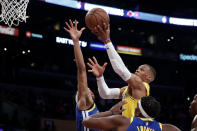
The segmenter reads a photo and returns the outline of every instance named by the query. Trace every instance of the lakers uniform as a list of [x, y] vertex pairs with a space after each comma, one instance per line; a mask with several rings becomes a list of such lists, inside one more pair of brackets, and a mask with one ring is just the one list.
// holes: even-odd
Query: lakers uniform
[[83, 127], [82, 121], [89, 116], [97, 113], [98, 111], [98, 110], [95, 103], [94, 103], [92, 107], [90, 109], [86, 110], [79, 110], [77, 104], [76, 107], [76, 117], [77, 127], [77, 131], [97, 131], [99, 130], [94, 130], [87, 128], [84, 126]]
[[[125, 108], [125, 111], [122, 112], [122, 115], [128, 117], [134, 117], [135, 113], [134, 115], [135, 111], [135, 109], [137, 105], [139, 99], [137, 99], [133, 98], [130, 94], [129, 96], [128, 90], [128, 86], [124, 91], [122, 95], [122, 100], [126, 100], [128, 103], [124, 105], [123, 104], [123, 108]], [[147, 91], [146, 96], [149, 96], [150, 88], [149, 84], [144, 82], [144, 84], [146, 88], [146, 93]]]
[[150, 118], [143, 118], [133, 117], [135, 118], [131, 118], [130, 124], [127, 130], [128, 131], [162, 131], [162, 124]]

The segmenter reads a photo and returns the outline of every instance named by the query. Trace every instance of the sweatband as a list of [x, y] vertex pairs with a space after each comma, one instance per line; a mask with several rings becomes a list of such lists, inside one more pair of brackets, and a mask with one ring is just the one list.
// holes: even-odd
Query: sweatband
[[141, 98], [138, 102], [138, 104], [140, 111], [145, 118], [151, 118], [145, 111], [142, 106], [141, 103]]

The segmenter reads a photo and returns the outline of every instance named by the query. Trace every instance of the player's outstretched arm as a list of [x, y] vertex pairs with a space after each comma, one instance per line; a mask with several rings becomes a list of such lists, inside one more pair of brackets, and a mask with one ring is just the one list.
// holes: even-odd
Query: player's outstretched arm
[[99, 94], [102, 97], [100, 98], [107, 99], [119, 99], [120, 95], [120, 89], [118, 88], [109, 88], [106, 83], [104, 79], [104, 78], [103, 74], [107, 65], [106, 61], [103, 66], [100, 66], [98, 63], [96, 58], [94, 57], [93, 56], [93, 60], [89, 58], [88, 61], [89, 59], [89, 63], [86, 64], [91, 68], [91, 69], [87, 71], [92, 73], [96, 76], [97, 82], [97, 83]]
[[80, 47], [79, 43], [79, 39], [82, 33], [85, 29], [84, 27], [79, 30], [77, 28], [77, 20], [75, 20], [75, 25], [72, 24], [74, 23], [70, 20], [69, 19], [70, 25], [66, 22], [67, 28], [65, 26], [64, 28], [70, 35], [73, 41], [74, 45], [74, 53], [76, 61], [77, 69], [79, 70], [83, 70], [87, 69], [85, 67], [85, 65], [82, 53]]
[[130, 79], [131, 75], [130, 71], [127, 68], [119, 55], [116, 51], [111, 41], [110, 36], [110, 25], [106, 25], [104, 22], [104, 29], [99, 26], [99, 25], [92, 30], [92, 33], [96, 35], [98, 38], [99, 39], [104, 42], [104, 43], [106, 47], [108, 56], [110, 60], [112, 66], [114, 70], [124, 81], [128, 81]]
[[[123, 117], [125, 116], [123, 116], [119, 114], [125, 110], [120, 108], [123, 107], [121, 106], [125, 104], [128, 102], [124, 101], [121, 101], [115, 105], [108, 111], [103, 112], [92, 115], [87, 118], [83, 121], [83, 125], [87, 127], [88, 128], [94, 129], [105, 130], [117, 129], [118, 127], [128, 126], [129, 124], [129, 118]], [[129, 127], [125, 127], [127, 128]]]
[[[73, 23], [70, 19], [69, 21], [70, 24], [69, 25], [66, 21], [67, 29], [65, 26], [64, 28], [70, 35], [73, 41], [74, 45], [74, 53], [76, 62], [77, 70], [78, 89], [78, 93], [79, 107], [81, 104], [84, 108], [84, 105], [91, 106], [93, 104], [93, 100], [90, 100], [90, 102], [86, 102], [88, 101], [85, 101], [90, 99], [86, 99], [88, 94], [87, 84], [87, 80], [86, 67], [84, 61], [84, 60], [79, 43], [79, 39], [81, 35], [85, 28], [84, 27], [79, 30], [77, 28], [77, 20], [75, 20], [75, 24], [73, 26]], [[90, 104], [87, 104], [88, 103]]]

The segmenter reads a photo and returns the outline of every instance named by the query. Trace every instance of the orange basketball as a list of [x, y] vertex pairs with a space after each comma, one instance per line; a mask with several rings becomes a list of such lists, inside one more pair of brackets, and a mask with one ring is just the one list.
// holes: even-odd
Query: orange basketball
[[100, 25], [100, 27], [104, 28], [103, 23], [109, 24], [110, 21], [109, 16], [105, 10], [101, 8], [95, 8], [91, 9], [91, 10], [87, 12], [85, 19], [86, 26], [90, 29], [90, 30], [94, 28], [95, 26]]

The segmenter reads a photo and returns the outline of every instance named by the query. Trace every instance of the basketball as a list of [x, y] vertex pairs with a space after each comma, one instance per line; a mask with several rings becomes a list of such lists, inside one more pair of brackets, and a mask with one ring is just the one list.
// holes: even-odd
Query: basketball
[[90, 30], [94, 28], [94, 27], [98, 25], [102, 28], [104, 28], [103, 23], [109, 24], [110, 21], [109, 16], [105, 10], [101, 8], [94, 8], [89, 11], [87, 13], [85, 17], [85, 21], [86, 25]]

